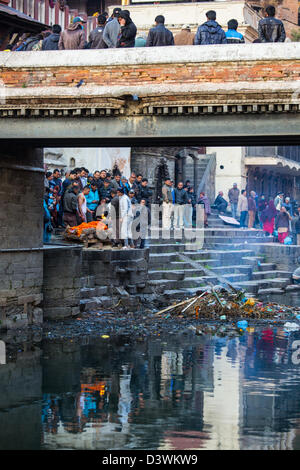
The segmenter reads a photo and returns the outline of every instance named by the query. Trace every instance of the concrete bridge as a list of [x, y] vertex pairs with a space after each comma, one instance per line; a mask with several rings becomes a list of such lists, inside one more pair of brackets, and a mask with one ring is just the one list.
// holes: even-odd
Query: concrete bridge
[[0, 54], [0, 77], [2, 85], [0, 98], [0, 140], [26, 141], [39, 146], [64, 145], [104, 146], [113, 144], [123, 145], [146, 145], [184, 143], [199, 145], [235, 144], [248, 145], [261, 143], [274, 145], [278, 140], [293, 144], [298, 143], [299, 126], [300, 58], [300, 43], [295, 43], [207, 46], [198, 47], [192, 46], [104, 50], [4, 53]]
[[[65, 297], [62, 303], [64, 313], [67, 305], [71, 315], [79, 310], [73, 302], [78, 283], [67, 274], [76, 272], [80, 264], [78, 254], [57, 254], [45, 254], [42, 240], [43, 218], [42, 200], [44, 175], [42, 147], [64, 147], [186, 145], [211, 146], [300, 144], [300, 43], [285, 43], [189, 47], [145, 48], [113, 50], [0, 53], [0, 160], [1, 176], [0, 195], [1, 199], [0, 214], [0, 328], [18, 326], [41, 321], [42, 312], [40, 306], [46, 291], [57, 300], [64, 281]], [[58, 260], [67, 272], [57, 268]], [[55, 276], [58, 271], [63, 278]], [[54, 272], [53, 278], [46, 275]]]

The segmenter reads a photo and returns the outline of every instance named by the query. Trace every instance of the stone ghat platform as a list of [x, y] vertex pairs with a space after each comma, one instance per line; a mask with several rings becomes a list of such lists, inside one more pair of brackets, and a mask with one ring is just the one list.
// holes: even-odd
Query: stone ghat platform
[[1, 278], [0, 293], [0, 329], [8, 329], [23, 328], [31, 324], [42, 324], [43, 319], [61, 319], [76, 316], [82, 311], [111, 306], [113, 301], [122, 295], [126, 300], [133, 294], [150, 293], [154, 290], [147, 286], [149, 254], [148, 249], [124, 250], [107, 250], [85, 249], [78, 245], [56, 244], [50, 244], [34, 249], [0, 249]]
[[186, 239], [176, 240], [151, 239], [146, 249], [135, 249], [127, 250], [84, 248], [78, 245], [57, 242], [33, 249], [28, 248], [0, 249], [1, 276], [0, 297], [1, 329], [23, 328], [31, 324], [42, 324], [44, 319], [59, 320], [80, 316], [85, 312], [109, 309], [116, 306], [122, 298], [122, 307], [132, 311], [139, 308], [140, 302], [148, 306], [153, 302], [186, 297], [200, 290], [206, 290], [210, 283], [219, 285], [221, 276], [238, 288], [242, 288], [248, 295], [257, 295], [262, 298], [267, 294], [283, 294], [300, 289], [299, 285], [292, 284], [292, 273], [300, 264], [300, 246], [286, 246], [274, 243], [272, 237], [264, 237], [262, 230], [242, 230], [218, 227], [205, 230], [204, 245], [193, 250], [191, 241]]

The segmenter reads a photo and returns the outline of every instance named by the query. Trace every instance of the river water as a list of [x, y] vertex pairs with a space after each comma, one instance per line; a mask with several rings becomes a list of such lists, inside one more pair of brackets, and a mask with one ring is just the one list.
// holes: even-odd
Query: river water
[[270, 326], [251, 327], [239, 337], [196, 336], [191, 332], [179, 336], [171, 335], [166, 338], [156, 337], [134, 342], [125, 337], [107, 338], [83, 338], [79, 341], [61, 340], [37, 342], [24, 340], [16, 356], [7, 350], [5, 364], [0, 365], [0, 449], [144, 449], [148, 450], [227, 449], [300, 449], [300, 331], [289, 333], [274, 324]]

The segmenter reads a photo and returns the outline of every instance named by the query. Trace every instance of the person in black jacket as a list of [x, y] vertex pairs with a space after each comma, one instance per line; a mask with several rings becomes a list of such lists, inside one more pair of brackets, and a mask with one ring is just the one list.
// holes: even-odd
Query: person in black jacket
[[185, 205], [188, 204], [189, 200], [188, 194], [186, 190], [185, 190], [183, 186], [183, 182], [179, 182], [177, 185], [177, 188], [175, 188], [175, 198], [174, 219], [174, 228], [178, 228], [182, 229], [184, 225], [184, 215]]
[[141, 199], [145, 199], [146, 203], [147, 206], [149, 207], [152, 194], [152, 192], [148, 187], [148, 180], [147, 178], [143, 178], [141, 184], [140, 189], [137, 194], [137, 199], [140, 204]]
[[174, 45], [174, 38], [172, 32], [164, 26], [165, 19], [163, 15], [158, 15], [155, 19], [156, 26], [149, 31], [146, 43], [146, 47], [159, 46], [167, 46]]
[[58, 44], [60, 37], [61, 30], [61, 26], [57, 24], [54, 24], [52, 28], [52, 33], [47, 37], [43, 40], [42, 46], [42, 50], [58, 50]]
[[220, 215], [221, 214], [226, 214], [226, 210], [228, 205], [228, 203], [223, 197], [223, 192], [221, 191], [219, 191], [218, 195], [215, 200], [214, 205], [217, 209]]
[[216, 21], [216, 11], [211, 10], [206, 13], [206, 16], [208, 21], [198, 27], [195, 38], [194, 43], [196, 45], [224, 44], [227, 44], [226, 34], [219, 24]]
[[103, 38], [103, 34], [106, 22], [106, 18], [105, 15], [99, 15], [97, 18], [98, 25], [97, 26], [94, 30], [92, 30], [89, 36], [89, 45], [91, 49], [104, 49], [108, 47]]
[[285, 29], [282, 21], [274, 17], [276, 11], [274, 6], [271, 5], [266, 8], [266, 18], [260, 19], [258, 26], [258, 33], [260, 42], [284, 42], [286, 37]]
[[135, 39], [137, 31], [137, 29], [135, 25], [132, 21], [127, 11], [121, 11], [121, 12], [118, 19], [120, 26], [121, 26], [117, 41], [117, 48], [125, 48], [134, 47], [135, 45]]

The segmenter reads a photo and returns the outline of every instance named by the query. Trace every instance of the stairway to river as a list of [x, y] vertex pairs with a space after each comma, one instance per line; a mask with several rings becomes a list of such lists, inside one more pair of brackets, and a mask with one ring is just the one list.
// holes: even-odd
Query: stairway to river
[[243, 229], [224, 224], [217, 214], [212, 214], [208, 221], [210, 227], [197, 231], [197, 239], [203, 242], [199, 248], [188, 239], [171, 238], [167, 240], [159, 239], [152, 239], [150, 243], [150, 257], [149, 280], [150, 285], [160, 291], [164, 288], [164, 294], [171, 298], [181, 298], [194, 294], [198, 291], [205, 291], [210, 284], [221, 285], [219, 275], [235, 287], [243, 289], [247, 295], [263, 298], [265, 294], [277, 294], [296, 289], [292, 282], [292, 272], [277, 269], [275, 260], [268, 262], [263, 255], [258, 254], [257, 245], [274, 242], [273, 236], [266, 237], [263, 231], [258, 229]]

